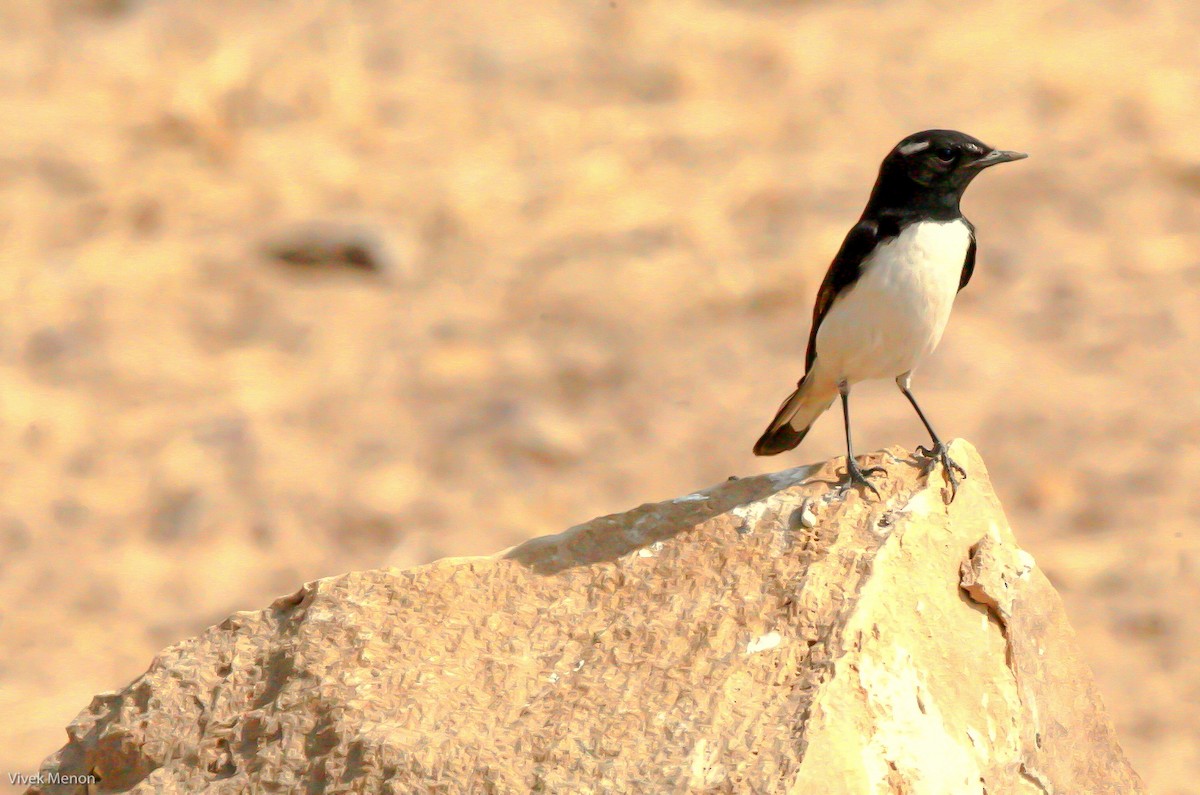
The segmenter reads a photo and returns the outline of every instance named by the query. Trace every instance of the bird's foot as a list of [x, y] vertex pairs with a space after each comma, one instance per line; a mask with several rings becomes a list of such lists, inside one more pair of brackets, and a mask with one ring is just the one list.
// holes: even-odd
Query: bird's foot
[[922, 457], [926, 459], [922, 468], [927, 478], [939, 463], [942, 464], [944, 473], [950, 487], [950, 495], [945, 504], [951, 504], [956, 496], [959, 485], [967, 476], [966, 470], [949, 456], [947, 447], [944, 443], [938, 442], [931, 448], [919, 445], [915, 451]]
[[844, 496], [846, 492], [858, 485], [871, 491], [878, 498], [880, 494], [876, 487], [869, 481], [867, 476], [877, 473], [887, 473], [883, 467], [874, 467], [860, 468], [854, 458], [847, 458], [847, 469], [845, 481], [840, 484], [837, 490], [839, 496]]

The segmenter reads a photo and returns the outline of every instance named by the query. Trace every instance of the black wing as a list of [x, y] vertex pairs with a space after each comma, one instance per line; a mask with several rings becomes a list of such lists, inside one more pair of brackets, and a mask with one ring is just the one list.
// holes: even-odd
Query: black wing
[[899, 233], [898, 223], [893, 219], [885, 218], [878, 220], [862, 220], [851, 229], [830, 266], [819, 289], [815, 304], [806, 357], [806, 372], [811, 369], [816, 356], [816, 340], [820, 324], [837, 298], [861, 277], [863, 262], [878, 244]]
[[972, 276], [975, 267], [976, 253], [976, 242], [974, 226], [964, 219], [970, 231], [970, 243], [966, 255], [958, 289], [960, 291], [968, 284]]

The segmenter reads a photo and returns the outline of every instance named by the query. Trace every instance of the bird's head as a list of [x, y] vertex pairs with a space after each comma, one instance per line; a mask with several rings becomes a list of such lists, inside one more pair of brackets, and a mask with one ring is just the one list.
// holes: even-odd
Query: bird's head
[[1024, 153], [994, 149], [968, 134], [951, 130], [927, 130], [910, 135], [896, 145], [883, 162], [880, 177], [895, 180], [906, 180], [921, 188], [936, 192], [945, 192], [960, 195], [975, 176], [987, 167], [1028, 157]]

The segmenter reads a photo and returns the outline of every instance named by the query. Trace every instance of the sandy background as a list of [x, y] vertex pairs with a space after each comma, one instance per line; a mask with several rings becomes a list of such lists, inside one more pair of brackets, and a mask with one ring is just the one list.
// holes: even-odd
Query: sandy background
[[[320, 575], [492, 550], [596, 516], [745, 475], [841, 454], [840, 419], [828, 415], [796, 454], [755, 460], [749, 448], [800, 371], [813, 293], [838, 243], [861, 209], [882, 155], [907, 132], [949, 126], [1033, 156], [983, 175], [963, 204], [979, 231], [979, 265], [937, 356], [918, 376], [914, 389], [944, 437], [965, 436], [980, 447], [1021, 540], [1060, 588], [1135, 766], [1159, 795], [1200, 792], [1200, 534], [1200, 377], [1196, 365], [1200, 334], [1200, 6], [1187, 2], [1072, 4], [721, 1], [501, 2], [7, 0], [0, 20], [0, 773], [30, 771], [65, 739], [62, 729], [96, 692], [126, 684], [160, 648]], [[287, 266], [263, 250], [297, 223], [350, 223], [381, 253], [381, 271]], [[896, 388], [885, 382], [856, 391], [856, 440], [861, 450], [925, 441], [920, 426]]]

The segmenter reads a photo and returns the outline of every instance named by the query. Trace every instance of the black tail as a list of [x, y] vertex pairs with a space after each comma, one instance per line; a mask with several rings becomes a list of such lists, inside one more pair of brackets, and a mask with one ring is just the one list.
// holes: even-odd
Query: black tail
[[762, 456], [774, 455], [796, 448], [807, 434], [811, 426], [797, 430], [789, 424], [784, 424], [778, 427], [769, 428], [754, 445], [753, 451], [755, 455]]
[[834, 396], [825, 394], [813, 394], [814, 390], [807, 386], [808, 380], [807, 375], [798, 385], [796, 390], [782, 403], [774, 419], [754, 446], [753, 451], [756, 455], [764, 456], [778, 454], [794, 448], [803, 440], [814, 422], [831, 404]]

